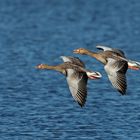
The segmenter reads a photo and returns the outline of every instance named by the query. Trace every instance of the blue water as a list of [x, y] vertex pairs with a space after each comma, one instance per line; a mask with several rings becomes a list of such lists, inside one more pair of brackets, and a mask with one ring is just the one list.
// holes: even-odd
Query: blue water
[[[126, 96], [122, 96], [114, 90], [109, 82], [101, 64], [95, 60], [87, 56], [75, 55], [71, 52], [76, 48], [83, 47], [96, 51], [95, 45], [107, 45], [121, 49], [125, 52], [127, 57], [134, 60], [140, 61], [140, 0], [106, 0], [31, 0], [1, 0], [0, 3], [0, 86], [0, 139], [3, 140], [97, 140], [140, 140], [140, 72], [129, 70], [127, 74], [128, 87]], [[51, 65], [59, 64], [63, 61], [58, 57], [62, 55], [71, 56], [78, 56], [85, 62], [88, 69], [99, 71], [103, 74], [102, 80], [88, 81], [88, 95], [85, 107], [81, 108], [72, 98], [65, 80], [65, 77], [57, 72], [36, 70], [35, 66], [41, 63], [47, 63]]]

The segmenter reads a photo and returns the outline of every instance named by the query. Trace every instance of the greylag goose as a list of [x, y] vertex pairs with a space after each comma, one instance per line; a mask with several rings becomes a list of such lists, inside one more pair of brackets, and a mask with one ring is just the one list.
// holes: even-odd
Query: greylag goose
[[98, 49], [102, 49], [104, 51], [98, 52], [93, 52], [83, 48], [81, 48], [74, 50], [74, 53], [79, 54], [88, 55], [92, 57], [93, 57], [99, 61], [104, 64], [104, 68], [107, 74], [109, 79], [113, 86], [115, 88], [123, 95], [125, 95], [127, 87], [126, 74], [128, 67], [128, 63], [124, 60], [120, 58], [124, 58], [125, 59], [124, 53], [122, 51], [115, 49], [111, 50], [113, 49], [106, 47], [97, 46]]
[[95, 72], [91, 71], [85, 69], [85, 65], [84, 64], [79, 58], [75, 57], [73, 57], [61, 56], [62, 60], [63, 58], [64, 63], [56, 66], [50, 66], [46, 64], [41, 64], [36, 67], [36, 68], [40, 69], [44, 69], [55, 70], [65, 75], [66, 77], [67, 82], [71, 93], [75, 101], [82, 107], [83, 107], [86, 101], [87, 95], [87, 84], [88, 78], [93, 79], [97, 79], [101, 78], [101, 74], [99, 72]]

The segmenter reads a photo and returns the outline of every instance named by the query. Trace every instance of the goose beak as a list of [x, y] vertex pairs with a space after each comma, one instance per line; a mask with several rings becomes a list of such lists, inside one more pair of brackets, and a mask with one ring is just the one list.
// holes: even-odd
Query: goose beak
[[73, 53], [78, 54], [80, 53], [80, 50], [79, 49], [75, 49], [73, 52]]
[[36, 66], [35, 67], [35, 68], [40, 69], [44, 69], [44, 64], [40, 64]]
[[99, 79], [103, 76], [98, 72], [87, 72], [87, 74], [88, 78], [94, 80]]

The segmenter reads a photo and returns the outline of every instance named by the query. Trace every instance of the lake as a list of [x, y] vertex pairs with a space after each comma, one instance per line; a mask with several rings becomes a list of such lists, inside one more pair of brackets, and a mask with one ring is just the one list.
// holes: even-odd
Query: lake
[[[140, 1], [136, 0], [126, 0], [118, 1], [110, 0], [106, 1], [102, 0], [38, 0], [1, 0], [0, 9], [0, 64], [1, 66], [0, 73], [0, 140], [97, 140], [139, 140], [140, 136], [140, 71], [128, 70], [127, 75], [128, 88], [126, 96], [121, 96], [111, 85], [104, 70], [103, 65], [98, 62], [94, 59], [87, 56], [73, 54], [73, 50], [80, 47], [86, 48], [97, 52], [96, 45], [105, 45], [123, 50], [129, 59], [140, 61]], [[56, 65], [62, 63], [60, 56], [77, 56], [85, 63], [87, 68], [93, 70], [101, 72], [103, 76], [101, 80], [88, 80], [88, 94], [87, 101], [83, 109], [74, 101], [70, 93], [64, 76], [57, 72], [53, 71], [38, 70], [34, 67], [39, 64], [44, 63], [52, 65]]]

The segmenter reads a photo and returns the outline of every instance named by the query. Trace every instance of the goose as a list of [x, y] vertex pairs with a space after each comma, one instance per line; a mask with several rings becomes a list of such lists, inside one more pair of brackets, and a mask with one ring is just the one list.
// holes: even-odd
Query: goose
[[120, 50], [116, 49], [112, 49], [108, 47], [101, 46], [97, 46], [98, 49], [102, 49], [104, 51], [97, 52], [93, 52], [84, 48], [80, 48], [73, 51], [74, 53], [78, 54], [87, 55], [92, 57], [96, 59], [102, 63], [103, 65], [104, 63], [104, 68], [108, 76], [109, 80], [114, 88], [120, 93], [122, 94], [120, 95], [124, 95], [126, 94], [127, 84], [126, 75], [125, 75], [127, 71], [128, 67], [128, 62], [124, 59], [126, 59], [124, 53]]
[[87, 95], [87, 84], [88, 78], [91, 79], [99, 79], [103, 76], [98, 72], [96, 72], [85, 69], [85, 65], [84, 64], [78, 57], [62, 56], [61, 57], [64, 62], [65, 63], [60, 64], [56, 66], [52, 66], [45, 64], [40, 64], [35, 68], [41, 69], [45, 69], [58, 71], [59, 72], [66, 76], [67, 84], [68, 82], [69, 89], [72, 95], [72, 96], [77, 103], [82, 107], [84, 106], [86, 101]]

